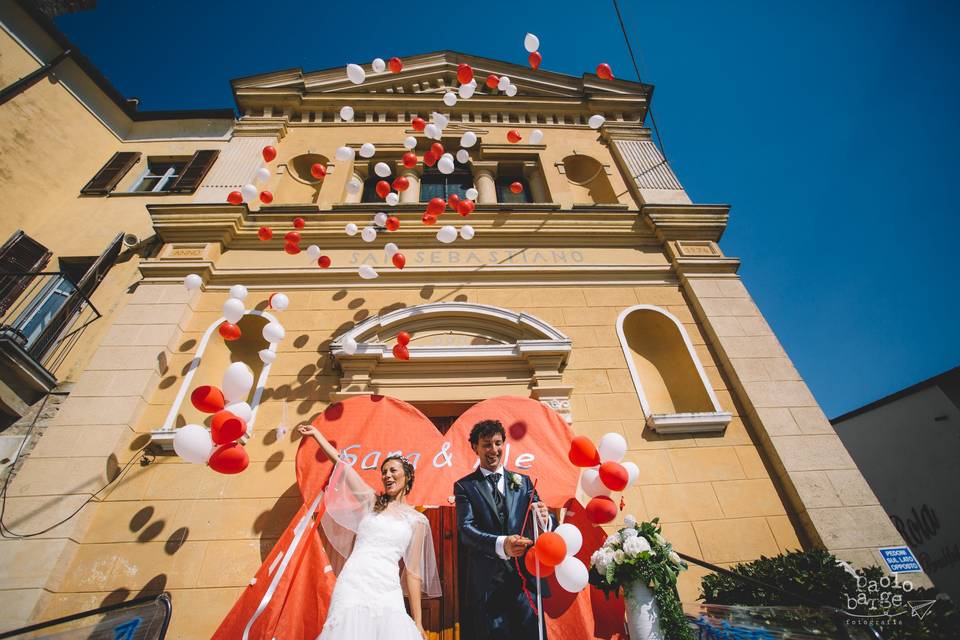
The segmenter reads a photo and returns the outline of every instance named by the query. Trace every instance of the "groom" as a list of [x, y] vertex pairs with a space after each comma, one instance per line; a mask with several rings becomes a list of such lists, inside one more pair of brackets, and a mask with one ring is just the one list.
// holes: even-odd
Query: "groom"
[[[455, 482], [454, 490], [462, 554], [466, 557], [465, 597], [461, 609], [461, 628], [466, 640], [526, 640], [539, 638], [537, 617], [522, 587], [516, 560], [524, 574], [527, 586], [535, 603], [537, 582], [524, 568], [523, 555], [532, 544], [533, 518], [538, 518], [540, 530], [551, 530], [554, 526], [553, 518], [535, 493], [529, 477], [506, 470], [502, 463], [505, 444], [505, 430], [498, 420], [484, 420], [474, 425], [469, 438], [471, 446], [479, 458], [479, 469]], [[533, 509], [524, 531], [520, 531], [532, 495]]]

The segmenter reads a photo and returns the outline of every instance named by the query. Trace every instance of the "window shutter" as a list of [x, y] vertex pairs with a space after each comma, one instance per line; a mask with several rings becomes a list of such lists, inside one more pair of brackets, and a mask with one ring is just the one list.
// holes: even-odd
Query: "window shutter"
[[77, 285], [77, 287], [86, 297], [90, 297], [99, 284], [115, 263], [121, 251], [124, 233], [120, 232], [112, 241], [107, 248], [88, 269]]
[[193, 193], [200, 185], [203, 179], [213, 165], [219, 154], [219, 150], [202, 150], [196, 152], [186, 166], [177, 180], [167, 188], [167, 191], [183, 193]]
[[48, 249], [27, 235], [22, 230], [18, 230], [0, 248], [0, 307], [0, 316], [7, 311], [35, 277], [27, 274], [41, 271], [47, 264], [52, 254]]
[[125, 174], [140, 160], [141, 152], [117, 152], [81, 190], [82, 194], [104, 195], [112, 191]]

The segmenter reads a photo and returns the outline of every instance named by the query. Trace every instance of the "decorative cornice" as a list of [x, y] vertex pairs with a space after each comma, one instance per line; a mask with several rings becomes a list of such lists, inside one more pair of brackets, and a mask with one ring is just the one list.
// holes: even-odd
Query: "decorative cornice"
[[726, 228], [729, 216], [729, 205], [662, 204], [643, 206], [642, 211], [644, 218], [661, 242], [682, 239], [719, 241]]

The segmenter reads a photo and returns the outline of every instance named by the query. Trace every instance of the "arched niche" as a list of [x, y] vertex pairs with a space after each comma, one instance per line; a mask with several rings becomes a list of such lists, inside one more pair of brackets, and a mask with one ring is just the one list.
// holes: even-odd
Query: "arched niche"
[[606, 173], [604, 165], [590, 156], [578, 154], [568, 156], [563, 159], [564, 173], [572, 191], [574, 203], [609, 204], [615, 204], [619, 201]]
[[[516, 395], [538, 399], [570, 421], [570, 385], [563, 385], [562, 372], [571, 351], [571, 339], [547, 323], [534, 316], [487, 305], [455, 302], [442, 302], [413, 306], [370, 318], [337, 337], [330, 348], [340, 371], [340, 389], [332, 394], [331, 400], [366, 394], [385, 394], [411, 402], [473, 403], [495, 395]], [[410, 360], [402, 361], [392, 355], [397, 335], [403, 330], [411, 335]], [[349, 355], [342, 346], [347, 337], [357, 342], [357, 350]]]
[[685, 330], [677, 318], [664, 309], [649, 305], [635, 305], [624, 310], [618, 317], [617, 330], [625, 358], [648, 425], [659, 433], [689, 433], [722, 432], [731, 419], [732, 414], [722, 410], [701, 363]]
[[161, 445], [163, 449], [172, 451], [173, 434], [177, 428], [185, 424], [204, 424], [209, 426], [210, 414], [205, 414], [195, 409], [190, 402], [190, 394], [197, 386], [208, 385], [221, 387], [223, 373], [232, 362], [243, 362], [251, 368], [254, 376], [254, 384], [246, 400], [251, 406], [253, 414], [248, 424], [247, 439], [252, 433], [256, 422], [259, 406], [271, 366], [262, 362], [259, 356], [259, 351], [266, 348], [275, 351], [276, 346], [268, 343], [262, 336], [262, 329], [269, 322], [275, 320], [274, 316], [265, 311], [251, 310], [238, 322], [241, 332], [241, 338], [234, 341], [224, 341], [217, 330], [225, 318], [220, 318], [208, 326], [199, 340], [194, 358], [188, 364], [176, 396], [161, 427], [151, 432], [151, 440]]
[[314, 164], [320, 164], [329, 170], [330, 164], [329, 158], [324, 155], [316, 153], [306, 153], [294, 157], [287, 162], [286, 171], [278, 186], [274, 195], [276, 203], [293, 204], [318, 202], [320, 191], [326, 178], [317, 179], [311, 174], [311, 169]]

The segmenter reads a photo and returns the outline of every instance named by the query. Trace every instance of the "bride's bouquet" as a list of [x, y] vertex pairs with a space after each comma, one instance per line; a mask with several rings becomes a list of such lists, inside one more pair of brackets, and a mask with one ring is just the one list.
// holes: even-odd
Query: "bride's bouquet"
[[604, 591], [607, 596], [612, 592], [616, 594], [622, 587], [628, 598], [628, 603], [639, 607], [641, 603], [629, 602], [649, 598], [651, 593], [656, 605], [654, 611], [660, 627], [668, 638], [686, 638], [691, 637], [680, 603], [676, 588], [679, 573], [687, 569], [687, 565], [673, 549], [671, 544], [662, 536], [658, 517], [651, 521], [638, 523], [632, 516], [626, 516], [625, 527], [610, 535], [599, 549], [591, 555], [589, 578], [592, 585]]

